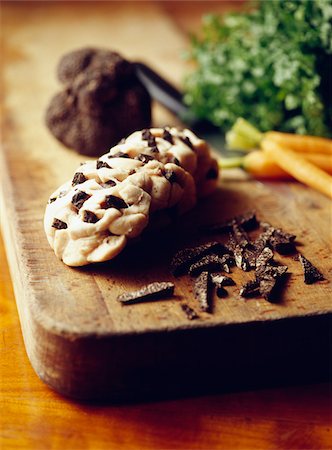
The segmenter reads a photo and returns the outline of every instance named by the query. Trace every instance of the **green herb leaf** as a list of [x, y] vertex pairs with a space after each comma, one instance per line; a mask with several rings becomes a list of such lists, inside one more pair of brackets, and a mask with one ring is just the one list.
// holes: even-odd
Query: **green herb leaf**
[[185, 84], [185, 101], [199, 118], [208, 119], [225, 130], [229, 129], [238, 117], [244, 117], [261, 130], [266, 131], [273, 129], [315, 135], [332, 136], [332, 5], [331, 0], [282, 0], [266, 1], [259, 1], [259, 9], [249, 12], [228, 14], [222, 18], [215, 15], [205, 16], [203, 23], [203, 38], [195, 37], [192, 42], [191, 57], [197, 62], [197, 69], [187, 77]]

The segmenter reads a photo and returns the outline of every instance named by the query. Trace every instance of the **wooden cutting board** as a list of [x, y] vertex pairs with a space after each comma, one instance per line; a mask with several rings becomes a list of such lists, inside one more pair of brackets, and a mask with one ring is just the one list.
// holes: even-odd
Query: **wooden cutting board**
[[[56, 63], [65, 52], [88, 45], [116, 49], [132, 60], [143, 60], [178, 85], [187, 68], [179, 56], [187, 44], [186, 38], [158, 2], [102, 2], [97, 3], [15, 3], [3, 5], [3, 44], [4, 66], [2, 110], [1, 187], [1, 221], [27, 353], [38, 375], [53, 388], [66, 395], [78, 398], [128, 398], [159, 393], [189, 392], [265, 383], [271, 381], [295, 380], [328, 375], [328, 363], [331, 350], [328, 337], [331, 326], [332, 298], [331, 282], [327, 281], [310, 286], [304, 285], [300, 265], [289, 257], [276, 257], [289, 266], [290, 276], [279, 303], [271, 304], [261, 299], [244, 300], [239, 297], [239, 285], [253, 275], [232, 271], [236, 286], [229, 288], [229, 297], [223, 300], [214, 297], [212, 314], [199, 313], [200, 319], [189, 321], [179, 306], [184, 302], [199, 311], [193, 297], [191, 280], [187, 277], [175, 279], [169, 274], [169, 261], [175, 250], [202, 242], [208, 239], [197, 232], [199, 225], [221, 220], [254, 208], [258, 217], [297, 235], [301, 250], [324, 274], [327, 280], [332, 280], [331, 253], [331, 202], [320, 194], [296, 183], [274, 183], [222, 178], [218, 190], [170, 228], [151, 233], [112, 262], [77, 269], [69, 268], [57, 259], [47, 243], [42, 224], [45, 205], [49, 194], [71, 176], [83, 158], [55, 141], [44, 126], [43, 117], [50, 98], [59, 88], [55, 76]], [[175, 299], [122, 307], [116, 300], [117, 294], [155, 280], [174, 280], [176, 285]], [[155, 105], [153, 122], [157, 125], [176, 124], [176, 120]]]

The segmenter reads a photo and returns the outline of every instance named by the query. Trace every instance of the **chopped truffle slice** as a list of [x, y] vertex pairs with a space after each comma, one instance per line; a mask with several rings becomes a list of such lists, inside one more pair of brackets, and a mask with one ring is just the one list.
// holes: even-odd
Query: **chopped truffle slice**
[[[254, 269], [255, 269], [256, 265], [257, 254], [257, 250], [250, 245], [250, 248], [248, 248], [244, 249], [244, 253], [247, 261], [249, 265], [249, 270]], [[259, 252], [258, 253], [259, 255]]]
[[62, 229], [67, 229], [67, 224], [59, 219], [55, 218], [54, 219], [52, 225], [52, 227], [59, 230]]
[[200, 317], [198, 315], [189, 305], [185, 304], [180, 304], [181, 308], [184, 312], [186, 316], [189, 320], [194, 320]]
[[272, 246], [278, 253], [283, 254], [289, 254], [294, 252], [295, 250], [295, 242], [296, 236], [292, 234], [284, 232], [283, 231], [279, 229], [275, 229], [270, 240], [270, 242]]
[[165, 128], [163, 134], [162, 138], [167, 141], [171, 144], [173, 145], [174, 143], [173, 137], [171, 133], [166, 129]]
[[322, 273], [306, 258], [301, 254], [299, 254], [299, 260], [303, 269], [304, 277], [304, 282], [307, 284], [312, 284], [318, 281], [321, 281], [325, 279]]
[[242, 243], [246, 246], [244, 247], [234, 241], [233, 234], [230, 234], [229, 245], [232, 249], [234, 254], [236, 266], [245, 271], [248, 271], [256, 267], [257, 259], [263, 249], [265, 248], [266, 244], [265, 240], [259, 241], [257, 244], [257, 240], [253, 243], [244, 236], [242, 238]]
[[203, 257], [199, 260], [190, 266], [188, 271], [189, 275], [194, 276], [198, 276], [201, 272], [206, 271], [210, 272], [216, 270], [221, 269], [225, 263], [225, 259], [217, 255], [211, 254], [213, 255], [207, 255]]
[[72, 204], [79, 210], [83, 205], [85, 201], [89, 198], [90, 198], [90, 195], [85, 192], [81, 191], [78, 191], [72, 198]]
[[276, 228], [272, 226], [268, 223], [262, 223], [262, 226], [265, 231], [261, 236], [265, 239], [266, 243], [264, 244], [270, 246], [280, 254], [289, 254], [295, 252], [295, 242], [296, 236], [292, 234], [288, 233], [284, 231], [280, 228]]
[[273, 228], [267, 228], [264, 232], [260, 234], [258, 238], [254, 241], [253, 245], [255, 249], [256, 253], [258, 253], [262, 251], [265, 247], [267, 247], [271, 246], [270, 243], [270, 239], [272, 235], [273, 231]]
[[135, 159], [140, 161], [144, 163], [145, 164], [155, 159], [154, 157], [146, 154], [141, 153], [135, 157]]
[[111, 179], [102, 184], [107, 188], [115, 186], [117, 184], [115, 180]]
[[208, 272], [203, 272], [195, 279], [194, 286], [194, 294], [200, 306], [201, 311], [210, 312], [209, 283], [209, 276]]
[[240, 290], [240, 295], [243, 297], [251, 297], [256, 296], [260, 294], [259, 289], [259, 280], [257, 279], [253, 279], [255, 280], [251, 280], [245, 283]]
[[248, 231], [255, 229], [259, 223], [257, 220], [255, 212], [250, 211], [242, 215], [235, 216], [234, 218], [226, 220], [226, 221], [214, 224], [208, 225], [202, 228], [202, 231], [211, 234], [226, 233], [231, 231], [234, 223], [235, 223], [242, 227], [243, 230]]
[[283, 279], [282, 275], [278, 275], [277, 277], [265, 275], [260, 279], [259, 280], [259, 289], [260, 293], [266, 300], [270, 302], [274, 302], [276, 299], [275, 292], [280, 288], [281, 280]]
[[156, 282], [149, 284], [136, 291], [126, 292], [118, 296], [117, 300], [123, 304], [130, 304], [160, 299], [173, 296], [175, 285], [171, 282]]
[[235, 221], [246, 231], [250, 231], [257, 228], [259, 224], [258, 219], [257, 221], [256, 213], [253, 211], [249, 211], [241, 215], [235, 217]]
[[[267, 265], [264, 270], [264, 271], [261, 272], [263, 275], [272, 276], [272, 277], [277, 278], [283, 275], [287, 272], [288, 268], [288, 267], [284, 265], [274, 266], [267, 264]], [[259, 278], [260, 277], [260, 273], [258, 275], [256, 272], [256, 276]]]
[[128, 208], [128, 206], [125, 201], [121, 198], [117, 197], [113, 195], [108, 195], [105, 197], [105, 201], [102, 203], [101, 207], [104, 209], [112, 208], [119, 209], [123, 209]]
[[112, 155], [108, 155], [108, 157], [109, 159], [114, 158], [130, 158], [130, 156], [126, 153], [119, 151]]
[[144, 140], [148, 140], [152, 137], [154, 136], [152, 135], [150, 130], [149, 129], [145, 129], [143, 130], [142, 131], [142, 139]]
[[235, 222], [232, 226], [232, 234], [234, 238], [234, 239], [238, 245], [244, 248], [248, 246], [250, 244], [250, 240], [247, 234], [242, 227]]
[[177, 159], [179, 158], [173, 157], [170, 162], [171, 162], [179, 166], [181, 165], [179, 160]]
[[96, 162], [96, 168], [99, 169], [103, 168], [107, 168], [111, 169], [111, 165], [110, 167], [106, 162], [98, 160]]
[[[225, 248], [225, 252], [222, 256], [224, 263], [230, 266], [234, 266], [235, 264], [235, 262], [234, 255], [230, 253], [229, 248], [228, 250], [226, 246]], [[218, 253], [219, 255], [222, 253]]]
[[149, 147], [154, 146], [156, 145], [156, 141], [155, 138], [151, 132], [150, 129], [146, 129], [142, 131], [142, 140], [146, 140], [148, 141], [148, 145]]
[[86, 210], [83, 213], [83, 221], [89, 223], [95, 223], [99, 221], [99, 218], [93, 212]]
[[225, 263], [222, 265], [222, 270], [227, 273], [230, 273], [231, 272], [229, 264]]
[[76, 186], [75, 185], [84, 183], [87, 179], [84, 175], [84, 174], [80, 172], [76, 172], [74, 175], [72, 182], [72, 186]]
[[188, 272], [189, 267], [201, 257], [209, 253], [222, 250], [225, 247], [217, 241], [213, 241], [196, 247], [186, 248], [181, 250], [176, 253], [172, 259], [171, 264], [171, 271], [175, 276], [179, 276], [184, 274]]
[[211, 280], [214, 285], [218, 287], [224, 286], [228, 286], [235, 285], [235, 283], [233, 279], [229, 277], [219, 274], [211, 274]]
[[176, 182], [177, 181], [177, 177], [175, 172], [173, 170], [167, 169], [166, 168], [164, 176], [170, 183]]
[[180, 137], [180, 138], [184, 144], [188, 146], [191, 150], [194, 150], [194, 147], [189, 137], [187, 136], [183, 136], [185, 137]]
[[217, 286], [216, 293], [219, 298], [224, 298], [228, 296], [228, 293], [226, 289], [222, 286]]
[[273, 292], [275, 288], [277, 283], [277, 279], [269, 276], [268, 276], [259, 280], [259, 291], [260, 293], [266, 300], [271, 301], [272, 299]]
[[234, 252], [235, 263], [237, 267], [244, 271], [248, 271], [252, 268], [248, 258], [246, 254], [246, 249], [243, 248], [238, 245], [234, 248], [233, 252]]
[[156, 147], [156, 141], [155, 137], [151, 135], [148, 139], [148, 146], [151, 147]]
[[266, 247], [262, 250], [262, 251], [257, 258], [256, 263], [256, 273], [260, 273], [263, 269], [263, 272], [266, 266], [273, 258], [273, 252], [270, 248]]
[[257, 272], [256, 270], [256, 278], [259, 283], [259, 291], [262, 296], [268, 301], [272, 302], [276, 300], [276, 294], [281, 286], [282, 280], [286, 278], [284, 276], [289, 268], [286, 266], [273, 266], [268, 263], [265, 267], [261, 266]]

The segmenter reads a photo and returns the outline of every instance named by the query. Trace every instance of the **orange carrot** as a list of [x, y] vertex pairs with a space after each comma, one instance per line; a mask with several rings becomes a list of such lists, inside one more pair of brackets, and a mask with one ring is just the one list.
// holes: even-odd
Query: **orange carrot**
[[313, 153], [321, 153], [328, 154], [332, 155], [332, 139], [329, 139], [315, 136], [301, 135], [271, 131], [264, 134], [264, 138], [271, 140], [282, 146], [286, 147], [293, 150], [297, 152], [306, 153], [306, 152]]
[[332, 199], [332, 177], [321, 169], [316, 166], [291, 149], [280, 145], [273, 140], [263, 139], [261, 146], [263, 150], [268, 156], [272, 160], [285, 171], [290, 174], [296, 179], [326, 195]]
[[[264, 151], [259, 150], [255, 150], [245, 155], [243, 159], [241, 166], [243, 169], [257, 178], [276, 179], [288, 179], [293, 177], [290, 174], [286, 172], [273, 161]], [[332, 175], [332, 155], [309, 153], [303, 153], [301, 156], [326, 172]]]

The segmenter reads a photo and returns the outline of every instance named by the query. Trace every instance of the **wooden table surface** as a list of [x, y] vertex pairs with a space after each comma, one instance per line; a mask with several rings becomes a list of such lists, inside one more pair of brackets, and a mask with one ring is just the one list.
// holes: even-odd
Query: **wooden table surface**
[[[332, 449], [332, 400], [331, 385], [326, 383], [307, 386], [277, 387], [273, 389], [230, 393], [225, 394], [127, 405], [100, 405], [75, 403], [56, 394], [40, 381], [31, 367], [26, 355], [16, 308], [14, 295], [3, 243], [0, 237], [0, 388], [1, 392], [0, 419], [0, 449], [46, 449], [50, 448], [77, 449], [169, 449], [173, 448], [188, 449], [291, 449]], [[199, 24], [202, 13], [210, 10], [221, 11], [242, 7], [240, 2], [173, 2], [157, 3], [179, 29], [192, 32]], [[30, 21], [32, 4], [25, 2], [30, 12]], [[53, 13], [58, 7], [54, 2], [51, 6]]]

